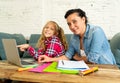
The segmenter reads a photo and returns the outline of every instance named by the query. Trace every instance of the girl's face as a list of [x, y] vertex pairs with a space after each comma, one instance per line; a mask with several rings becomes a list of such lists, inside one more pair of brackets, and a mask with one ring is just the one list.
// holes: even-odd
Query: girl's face
[[84, 17], [82, 18], [78, 16], [78, 13], [74, 13], [70, 15], [69, 15], [66, 20], [67, 20], [67, 23], [70, 29], [74, 34], [83, 35], [85, 31], [86, 26], [85, 25], [85, 18]]
[[52, 37], [54, 34], [55, 36], [55, 33], [56, 29], [54, 24], [52, 23], [48, 23], [45, 27], [43, 31], [44, 36], [47, 38]]

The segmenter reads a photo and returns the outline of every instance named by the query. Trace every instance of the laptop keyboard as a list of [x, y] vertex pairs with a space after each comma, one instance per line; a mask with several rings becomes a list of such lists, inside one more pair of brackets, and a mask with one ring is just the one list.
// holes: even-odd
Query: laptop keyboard
[[21, 61], [21, 64], [26, 65], [35, 64], [33, 62]]

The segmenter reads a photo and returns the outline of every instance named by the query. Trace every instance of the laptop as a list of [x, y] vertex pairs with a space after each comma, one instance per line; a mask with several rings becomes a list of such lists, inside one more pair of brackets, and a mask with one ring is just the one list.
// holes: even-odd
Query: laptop
[[31, 58], [27, 59], [26, 58], [24, 59], [20, 58], [19, 52], [17, 47], [16, 40], [14, 39], [2, 39], [2, 41], [5, 52], [8, 63], [9, 62], [18, 66], [23, 67], [36, 66], [38, 65], [34, 59], [33, 58], [29, 59]]

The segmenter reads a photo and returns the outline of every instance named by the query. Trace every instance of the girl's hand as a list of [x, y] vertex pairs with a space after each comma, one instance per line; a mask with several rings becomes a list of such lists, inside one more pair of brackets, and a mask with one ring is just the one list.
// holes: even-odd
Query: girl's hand
[[25, 51], [27, 48], [28, 50], [29, 44], [21, 44], [23, 45], [19, 45], [16, 47], [20, 48], [21, 51]]
[[53, 59], [45, 55], [40, 55], [38, 58], [38, 63], [49, 62], [51, 62], [51, 59]]

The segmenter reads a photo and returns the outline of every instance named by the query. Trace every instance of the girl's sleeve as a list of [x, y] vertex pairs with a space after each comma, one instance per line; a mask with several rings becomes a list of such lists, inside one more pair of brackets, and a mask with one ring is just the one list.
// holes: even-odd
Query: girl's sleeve
[[37, 60], [38, 58], [42, 53], [42, 51], [40, 50], [36, 51], [33, 47], [30, 46], [28, 49], [28, 53], [32, 56], [35, 57], [33, 58]]

